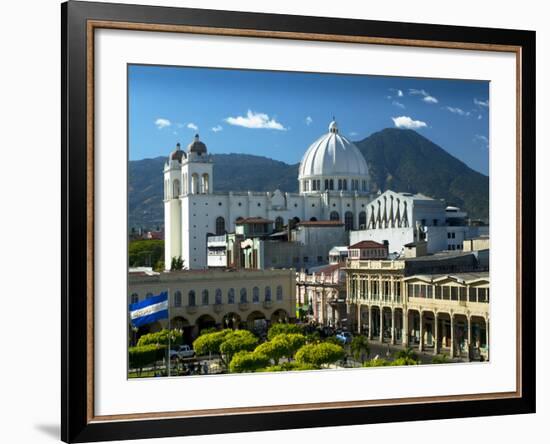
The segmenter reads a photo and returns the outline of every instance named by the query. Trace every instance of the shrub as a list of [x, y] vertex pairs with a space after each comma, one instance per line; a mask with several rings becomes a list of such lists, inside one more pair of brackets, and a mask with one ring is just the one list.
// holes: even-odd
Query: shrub
[[432, 358], [432, 364], [443, 364], [451, 362], [448, 358], [446, 354], [441, 354], [443, 355], [437, 355]]
[[389, 366], [390, 362], [385, 359], [380, 358], [376, 358], [364, 362], [362, 365], [364, 367], [370, 367]]
[[300, 334], [304, 332], [302, 326], [295, 324], [290, 324], [278, 323], [271, 326], [268, 332], [268, 340], [272, 339], [276, 336], [280, 334]]
[[404, 358], [399, 358], [390, 363], [390, 365], [395, 366], [402, 366], [415, 365], [419, 365], [420, 362], [416, 360], [406, 357], [402, 357]]
[[320, 367], [337, 361], [344, 358], [345, 354], [343, 347], [335, 344], [325, 342], [318, 344], [308, 344], [301, 347], [296, 353], [295, 358], [297, 362], [304, 364], [310, 364], [316, 367]]
[[269, 358], [261, 353], [256, 352], [240, 351], [235, 354], [232, 358], [229, 365], [229, 369], [231, 373], [253, 372], [265, 367], [269, 364]]
[[140, 375], [143, 368], [148, 365], [151, 365], [166, 357], [166, 346], [162, 345], [150, 344], [142, 346], [132, 347], [128, 348], [129, 356], [129, 367], [133, 369], [138, 369]]
[[261, 371], [270, 372], [292, 371], [315, 370], [319, 368], [314, 366], [314, 365], [295, 362], [284, 362], [284, 363], [267, 367]]

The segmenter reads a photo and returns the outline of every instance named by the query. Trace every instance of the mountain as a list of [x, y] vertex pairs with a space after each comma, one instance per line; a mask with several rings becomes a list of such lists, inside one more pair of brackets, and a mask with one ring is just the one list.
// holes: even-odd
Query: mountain
[[471, 217], [488, 221], [489, 217], [489, 177], [475, 171], [440, 147], [413, 130], [387, 128], [355, 143], [366, 159], [369, 166], [370, 183], [378, 189], [384, 190], [389, 189], [405, 192], [421, 193], [434, 198], [443, 198], [448, 205], [457, 206], [467, 211]]
[[[370, 176], [370, 186], [373, 191], [391, 189], [397, 191], [420, 193], [436, 198], [444, 198], [449, 205], [458, 206], [467, 211], [471, 217], [488, 221], [489, 197], [489, 178], [473, 170], [440, 147], [414, 131], [391, 128], [383, 130], [355, 143], [367, 160]], [[261, 156], [238, 154], [213, 154], [214, 172], [214, 190], [219, 191], [271, 191], [277, 189], [289, 192], [298, 192], [298, 164], [291, 165]], [[162, 172], [166, 156], [129, 162], [129, 226], [153, 228], [163, 225], [163, 185]]]

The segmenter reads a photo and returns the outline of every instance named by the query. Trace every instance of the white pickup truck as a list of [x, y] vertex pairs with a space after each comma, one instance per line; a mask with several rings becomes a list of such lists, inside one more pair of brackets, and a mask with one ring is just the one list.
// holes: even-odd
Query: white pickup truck
[[181, 345], [175, 349], [171, 350], [170, 351], [170, 357], [171, 359], [180, 358], [186, 358], [193, 357], [195, 353], [193, 349], [188, 345], [183, 344], [185, 345]]

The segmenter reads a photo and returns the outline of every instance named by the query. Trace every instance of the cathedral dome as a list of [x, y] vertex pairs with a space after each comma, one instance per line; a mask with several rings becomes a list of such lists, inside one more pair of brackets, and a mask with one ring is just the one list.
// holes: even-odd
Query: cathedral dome
[[185, 154], [183, 150], [181, 150], [181, 147], [179, 143], [177, 143], [176, 148], [175, 150], [171, 152], [169, 156], [169, 160], [176, 160], [180, 162], [181, 163], [183, 157], [184, 159], [185, 155]]
[[199, 140], [199, 136], [200, 135], [196, 134], [193, 141], [188, 146], [188, 152], [191, 153], [195, 153], [200, 155], [205, 154], [206, 154], [207, 150], [206, 146], [203, 142]]
[[[367, 180], [368, 170], [366, 161], [359, 149], [344, 136], [340, 135], [336, 121], [332, 121], [329, 126], [329, 132], [321, 137], [310, 146], [302, 158], [299, 169], [299, 179], [302, 191], [322, 191], [322, 189], [351, 191], [356, 190], [366, 190], [362, 183]], [[330, 186], [330, 180], [345, 180], [345, 186], [338, 187], [338, 185]], [[313, 187], [308, 186], [310, 180], [322, 181], [321, 185], [312, 182]], [[329, 180], [324, 188], [324, 180]]]

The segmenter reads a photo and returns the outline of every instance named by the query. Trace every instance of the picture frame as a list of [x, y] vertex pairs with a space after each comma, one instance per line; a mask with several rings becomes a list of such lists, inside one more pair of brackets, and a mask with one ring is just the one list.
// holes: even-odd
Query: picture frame
[[[70, 1], [61, 5], [62, 39], [62, 178], [62, 312], [61, 439], [66, 442], [83, 442], [315, 427], [499, 415], [535, 413], [535, 382], [535, 173], [535, 32], [527, 31], [297, 16]], [[490, 53], [510, 53], [516, 56], [516, 170], [509, 173], [516, 178], [516, 232], [514, 236], [516, 272], [515, 292], [516, 302], [516, 343], [516, 390], [508, 392], [356, 401], [338, 401], [322, 403], [136, 413], [127, 415], [95, 415], [95, 382], [94, 375], [96, 350], [94, 339], [95, 316], [94, 295], [98, 277], [94, 272], [96, 188], [99, 180], [105, 180], [95, 169], [94, 142], [96, 135], [94, 97], [95, 49], [94, 34], [99, 28], [143, 33], [149, 32], [306, 41], [438, 49], [443, 50], [469, 50]]]

